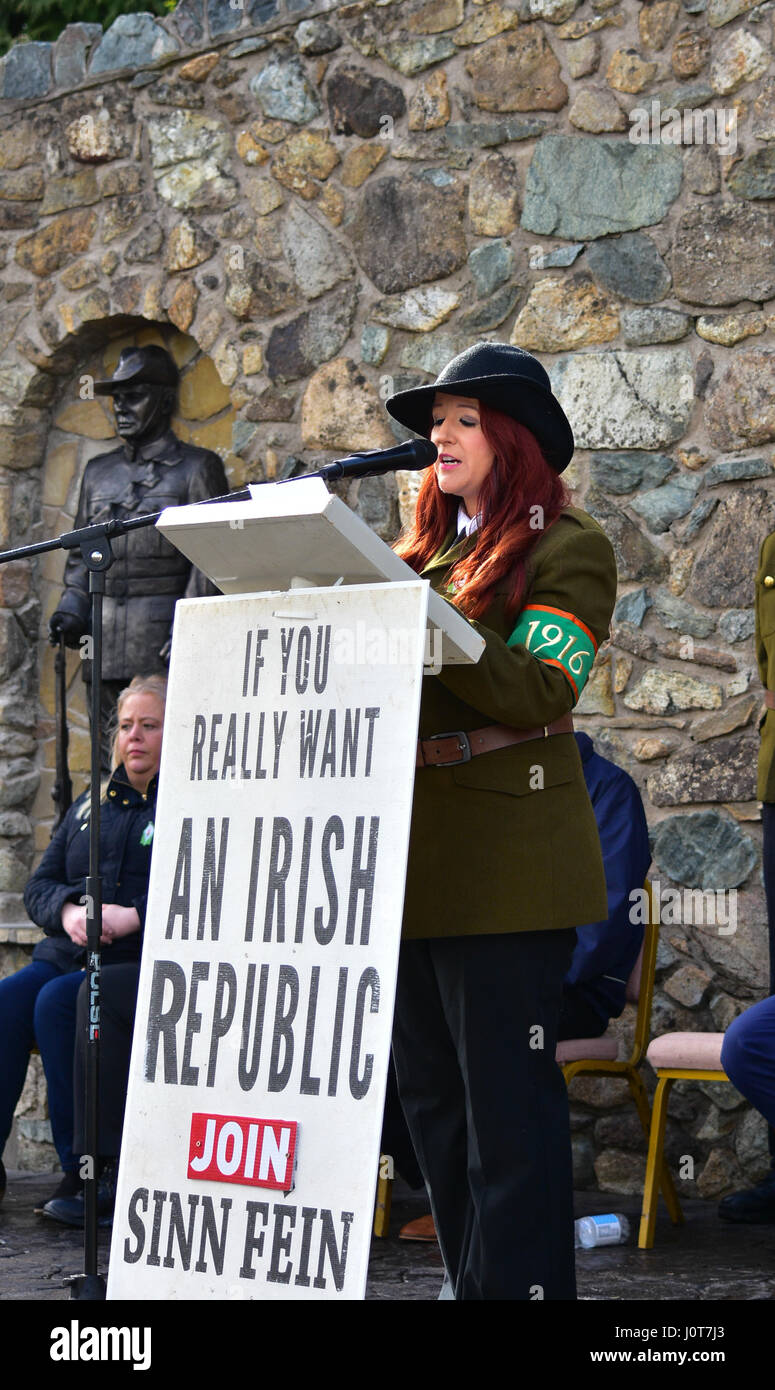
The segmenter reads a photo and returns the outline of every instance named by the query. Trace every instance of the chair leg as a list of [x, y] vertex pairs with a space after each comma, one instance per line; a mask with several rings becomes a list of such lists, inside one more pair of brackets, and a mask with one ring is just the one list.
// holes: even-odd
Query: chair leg
[[674, 1078], [659, 1076], [655, 1093], [652, 1112], [645, 1182], [638, 1243], [640, 1249], [648, 1249], [653, 1248], [658, 1198], [659, 1179], [664, 1160], [663, 1155], [664, 1138], [669, 1094]]
[[679, 1225], [684, 1224], [684, 1217], [668, 1165], [663, 1154], [660, 1177], [660, 1184], [663, 1196], [673, 1225]]
[[392, 1195], [392, 1178], [388, 1175], [392, 1170], [392, 1159], [386, 1155], [380, 1155], [373, 1230], [375, 1238], [384, 1238], [388, 1236]]
[[[646, 1090], [640, 1075], [635, 1071], [626, 1073], [630, 1088], [648, 1144], [650, 1140], [652, 1119]], [[660, 1185], [671, 1220], [674, 1225], [682, 1224], [684, 1218], [668, 1166], [663, 1155], [660, 1173]]]
[[627, 1073], [627, 1078], [630, 1089], [647, 1142], [650, 1138], [651, 1126], [651, 1112], [645, 1088], [639, 1074], [633, 1071]]

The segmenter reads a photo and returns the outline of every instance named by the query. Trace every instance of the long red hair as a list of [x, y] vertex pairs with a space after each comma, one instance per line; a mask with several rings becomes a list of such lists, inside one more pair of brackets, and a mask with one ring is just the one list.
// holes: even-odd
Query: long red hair
[[[513, 616], [522, 607], [528, 557], [544, 532], [555, 522], [571, 499], [561, 477], [549, 466], [534, 435], [524, 425], [479, 401], [481, 430], [495, 455], [493, 466], [484, 482], [478, 499], [480, 519], [474, 548], [454, 566], [450, 576], [456, 605], [470, 618], [480, 618], [491, 603], [497, 584], [508, 574], [514, 578], [506, 615]], [[428, 468], [418, 494], [414, 523], [394, 545], [394, 550], [418, 573], [438, 551], [456, 517], [460, 503], [459, 497], [440, 491], [434, 468]]]

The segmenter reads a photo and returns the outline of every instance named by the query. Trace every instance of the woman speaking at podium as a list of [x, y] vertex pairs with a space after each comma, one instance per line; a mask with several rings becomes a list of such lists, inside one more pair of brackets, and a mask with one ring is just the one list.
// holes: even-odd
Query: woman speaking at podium
[[572, 1173], [567, 1094], [554, 1053], [562, 985], [573, 952], [576, 925], [606, 918], [608, 901], [598, 837], [570, 717], [608, 628], [616, 594], [616, 567], [610, 542], [590, 516], [572, 506], [560, 476], [573, 455], [573, 433], [540, 362], [517, 347], [480, 342], [453, 359], [431, 385], [397, 393], [385, 403], [392, 417], [437, 445], [438, 457], [421, 484], [414, 523], [394, 546], [398, 554], [471, 621], [487, 644], [477, 665], [448, 666], [424, 681], [394, 1033], [394, 1052], [401, 1099], [429, 1195], [449, 1283], [457, 1300], [575, 1299]]

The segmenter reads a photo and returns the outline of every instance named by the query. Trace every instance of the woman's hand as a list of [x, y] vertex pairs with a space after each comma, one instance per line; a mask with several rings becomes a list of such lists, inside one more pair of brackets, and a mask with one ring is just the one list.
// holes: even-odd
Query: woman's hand
[[76, 945], [87, 946], [86, 925], [86, 906], [69, 901], [62, 906], [61, 917], [62, 926], [65, 932]]
[[115, 904], [103, 905], [102, 918], [102, 934], [101, 939], [103, 943], [109, 944], [118, 939], [138, 932], [141, 928], [141, 923], [137, 910], [133, 907], [126, 907]]
[[[139, 931], [141, 927], [139, 916], [134, 907], [126, 907], [115, 904], [103, 905], [101, 943], [107, 945], [122, 937], [127, 936]], [[73, 942], [81, 946], [87, 946], [86, 921], [86, 906], [68, 901], [62, 908], [61, 917], [63, 929]]]

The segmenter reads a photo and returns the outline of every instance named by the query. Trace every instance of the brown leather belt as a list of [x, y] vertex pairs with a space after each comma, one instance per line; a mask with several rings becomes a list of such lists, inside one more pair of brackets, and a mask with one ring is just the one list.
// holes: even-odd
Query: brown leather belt
[[574, 732], [572, 714], [566, 714], [546, 726], [521, 730], [498, 724], [472, 731], [456, 731], [438, 734], [417, 743], [416, 767], [445, 766], [469, 762], [473, 756], [494, 751], [530, 740]]
[[775, 709], [775, 692], [769, 690], [765, 690], [764, 699], [766, 707], [770, 709]]

